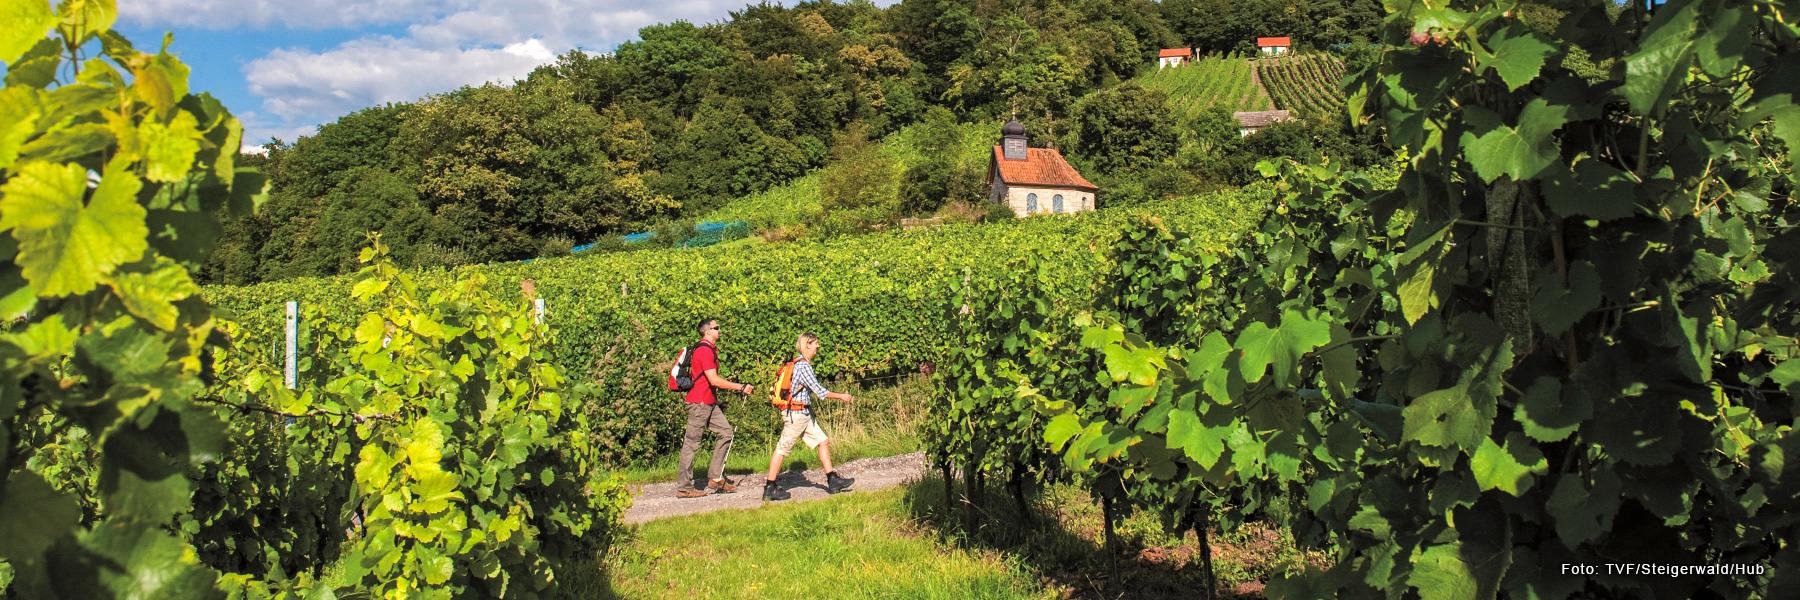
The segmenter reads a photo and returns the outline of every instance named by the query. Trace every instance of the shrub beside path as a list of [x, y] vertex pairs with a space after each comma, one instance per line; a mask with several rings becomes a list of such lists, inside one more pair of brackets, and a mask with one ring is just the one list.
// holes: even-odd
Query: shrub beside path
[[[633, 486], [633, 504], [623, 517], [624, 523], [637, 524], [664, 518], [711, 512], [720, 510], [757, 508], [765, 504], [762, 497], [764, 473], [752, 473], [730, 478], [738, 484], [739, 492], [726, 494], [714, 493], [698, 498], [677, 498], [677, 482], [671, 482]], [[838, 466], [838, 473], [856, 480], [849, 493], [881, 490], [921, 479], [927, 469], [923, 451], [896, 456], [858, 459]], [[822, 468], [804, 471], [790, 470], [781, 472], [776, 479], [793, 497], [780, 502], [806, 502], [830, 497], [825, 488], [825, 475]], [[705, 484], [696, 478], [695, 483]]]

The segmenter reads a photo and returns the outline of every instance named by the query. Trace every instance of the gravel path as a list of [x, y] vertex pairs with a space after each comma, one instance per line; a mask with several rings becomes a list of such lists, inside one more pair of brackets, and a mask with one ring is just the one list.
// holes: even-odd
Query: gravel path
[[[636, 524], [670, 517], [741, 508], [754, 508], [763, 506], [762, 493], [765, 474], [757, 473], [741, 475], [733, 479], [739, 487], [739, 492], [727, 494], [714, 493], [700, 498], [677, 498], [677, 482], [671, 482], [633, 486], [633, 504], [623, 517], [623, 522]], [[836, 466], [839, 474], [854, 479], [855, 483], [847, 493], [885, 489], [921, 478], [926, 470], [923, 451], [897, 456], [859, 459]], [[829, 497], [824, 484], [826, 478], [822, 469], [803, 471], [782, 471], [777, 478], [783, 489], [792, 494], [792, 498], [781, 502], [805, 502]]]

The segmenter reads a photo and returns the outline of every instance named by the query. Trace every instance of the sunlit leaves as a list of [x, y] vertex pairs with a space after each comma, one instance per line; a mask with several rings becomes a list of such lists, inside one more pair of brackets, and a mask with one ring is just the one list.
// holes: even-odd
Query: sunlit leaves
[[1167, 433], [1170, 446], [1184, 451], [1188, 457], [1205, 469], [1211, 469], [1225, 451], [1225, 440], [1230, 429], [1208, 427], [1200, 421], [1194, 413], [1182, 410], [1173, 411], [1169, 416]]
[[1299, 312], [1290, 310], [1282, 314], [1279, 327], [1271, 328], [1261, 323], [1253, 323], [1239, 335], [1234, 345], [1243, 354], [1238, 364], [1245, 381], [1254, 382], [1262, 379], [1268, 366], [1274, 364], [1274, 379], [1277, 385], [1284, 385], [1292, 379], [1292, 374], [1303, 356], [1330, 341], [1330, 331], [1328, 323], [1314, 320]]
[[57, 20], [48, 3], [43, 0], [0, 0], [0, 22], [6, 23], [6, 27], [0, 29], [0, 63], [10, 64], [23, 53], [44, 39], [46, 33]]
[[67, 355], [72, 351], [79, 332], [65, 324], [62, 316], [58, 314], [27, 326], [23, 330], [4, 334], [4, 341], [14, 345], [26, 356], [42, 359], [57, 359]]
[[1495, 69], [1509, 89], [1516, 90], [1536, 78], [1547, 59], [1557, 53], [1557, 48], [1549, 37], [1514, 23], [1497, 33], [1493, 43], [1493, 57], [1483, 61]]
[[[189, 68], [168, 54], [164, 52], [147, 58], [142, 67], [134, 67], [132, 87], [138, 98], [148, 103], [158, 116], [168, 115], [174, 110], [175, 106], [189, 92], [187, 83]], [[175, 117], [179, 119], [181, 114], [185, 114], [192, 118], [192, 113], [182, 112]], [[199, 122], [195, 121], [189, 127], [197, 126]]]
[[1513, 433], [1508, 436], [1503, 447], [1490, 438], [1484, 438], [1480, 446], [1470, 458], [1470, 469], [1478, 486], [1484, 490], [1499, 490], [1515, 496], [1520, 496], [1532, 487], [1536, 477], [1547, 469], [1547, 462], [1543, 454], [1523, 436]]
[[459, 479], [456, 474], [442, 471], [434, 471], [417, 476], [417, 482], [413, 485], [412, 491], [419, 498], [409, 505], [409, 510], [421, 513], [436, 513], [447, 509], [451, 506], [450, 500], [462, 500], [462, 492], [458, 489]]
[[1475, 573], [1471, 566], [1462, 558], [1461, 543], [1433, 545], [1417, 554], [1407, 583], [1418, 589], [1422, 600], [1474, 600], [1478, 598]]
[[147, 178], [153, 181], [171, 182], [183, 179], [194, 160], [194, 154], [199, 151], [201, 132], [197, 130], [198, 122], [191, 112], [181, 111], [176, 114], [171, 122], [166, 124], [150, 118], [139, 125], [136, 134], [143, 147]]
[[82, 293], [90, 290], [118, 264], [139, 258], [147, 247], [144, 209], [136, 203], [136, 193], [141, 184], [124, 168], [109, 169], [94, 192], [91, 201], [83, 202], [88, 183], [85, 170], [75, 165], [56, 166], [44, 163], [29, 163], [1, 190], [5, 195], [0, 201], [0, 229], [11, 228], [21, 247], [18, 262], [25, 276], [42, 294], [53, 296]]
[[37, 90], [21, 86], [8, 86], [0, 90], [0, 169], [10, 168], [17, 157], [21, 146], [36, 130], [36, 122], [41, 113], [41, 107]]
[[174, 302], [198, 293], [199, 289], [189, 276], [186, 269], [166, 258], [160, 258], [149, 272], [132, 272], [120, 273], [111, 278], [109, 282], [127, 309], [164, 330], [174, 330], [179, 311]]
[[1693, 1], [1678, 1], [1657, 12], [1638, 48], [1624, 58], [1626, 70], [1624, 83], [1620, 91], [1629, 102], [1634, 112], [1643, 115], [1660, 115], [1667, 107], [1667, 100], [1685, 80], [1686, 72], [1693, 58], [1694, 42], [1693, 38], [1697, 28], [1696, 13], [1703, 2]]
[[1492, 422], [1477, 409], [1466, 386], [1460, 386], [1431, 392], [1417, 398], [1404, 408], [1404, 438], [1425, 445], [1474, 451], [1487, 435]]
[[1551, 133], [1562, 126], [1561, 111], [1551, 105], [1542, 97], [1528, 103], [1520, 115], [1517, 126], [1506, 125], [1497, 114], [1484, 108], [1472, 107], [1464, 114], [1471, 130], [1462, 134], [1461, 142], [1470, 163], [1483, 180], [1492, 182], [1503, 176], [1510, 176], [1516, 180], [1535, 178], [1557, 160], [1557, 151], [1550, 137]]
[[85, 43], [94, 36], [111, 28], [118, 15], [115, 0], [62, 0], [57, 7], [57, 12], [60, 19], [59, 29], [66, 38], [81, 43]]

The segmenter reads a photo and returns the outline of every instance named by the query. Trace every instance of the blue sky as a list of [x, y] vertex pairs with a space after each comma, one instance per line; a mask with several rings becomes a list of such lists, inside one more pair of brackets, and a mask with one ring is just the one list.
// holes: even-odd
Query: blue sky
[[[644, 25], [682, 20], [703, 24], [727, 19], [729, 11], [743, 8], [748, 0], [668, 0], [649, 2], [606, 0], [120, 0], [117, 28], [142, 49], [154, 51], [166, 30], [176, 36], [170, 49], [192, 68], [190, 90], [211, 92], [245, 123], [245, 146], [257, 146], [274, 137], [290, 142], [347, 113], [384, 103], [413, 101], [427, 95], [491, 81], [507, 83], [573, 48], [605, 53], [634, 38]], [[897, 0], [876, 0], [879, 7]]]

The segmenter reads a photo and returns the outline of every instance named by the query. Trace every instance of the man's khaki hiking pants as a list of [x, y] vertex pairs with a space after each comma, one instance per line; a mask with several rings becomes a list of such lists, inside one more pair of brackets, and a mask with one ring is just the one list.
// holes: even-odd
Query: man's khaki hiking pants
[[[707, 475], [709, 481], [723, 479], [725, 465], [733, 439], [734, 432], [726, 417], [722, 406], [717, 404], [687, 403], [688, 419], [678, 463], [678, 484], [690, 484], [693, 461], [705, 431], [711, 430], [717, 437]], [[698, 489], [704, 489], [704, 482]]]

